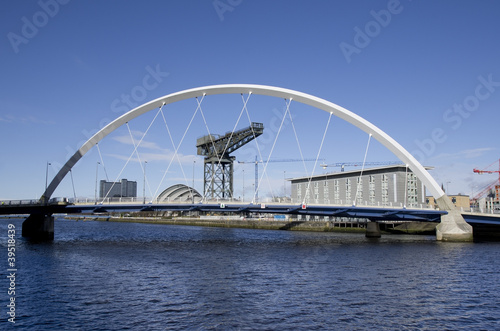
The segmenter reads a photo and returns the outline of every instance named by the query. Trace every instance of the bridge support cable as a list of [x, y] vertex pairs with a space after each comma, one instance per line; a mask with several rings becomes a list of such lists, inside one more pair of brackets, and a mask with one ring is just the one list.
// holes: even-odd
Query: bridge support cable
[[[271, 158], [277, 141], [280, 135], [284, 122], [286, 118], [287, 112], [289, 108], [289, 102], [287, 105], [287, 109], [284, 113], [277, 133], [276, 134], [274, 141], [269, 154], [263, 168], [263, 173], [260, 178], [258, 184], [258, 188], [260, 188], [261, 182], [264, 175], [266, 176], [270, 190], [271, 190], [271, 194], [274, 198], [274, 193], [267, 172], [266, 172], [268, 164]], [[291, 99], [290, 102], [292, 101]]]
[[[246, 104], [242, 93], [241, 92], [241, 96], [243, 103], [244, 101], [244, 109], [247, 116], [248, 121], [251, 128], [252, 135], [254, 138], [255, 143], [258, 154], [262, 161], [262, 155], [259, 144], [256, 138], [256, 132], [255, 132], [253, 127], [251, 124], [253, 123], [250, 117], [250, 115], [247, 108], [247, 104]], [[258, 169], [258, 162], [257, 157], [256, 155], [255, 166], [256, 168], [254, 186], [254, 192], [253, 197], [251, 201], [254, 203], [258, 202]], [[244, 199], [245, 186], [244, 183], [244, 172], [243, 174], [243, 189], [242, 187], [243, 201]], [[251, 94], [251, 92], [248, 93]]]
[[[242, 108], [235, 124], [229, 138], [226, 143], [222, 153], [221, 154], [221, 158], [219, 158], [219, 163], [223, 155], [225, 155], [227, 150], [230, 145], [232, 139], [240, 120], [247, 106], [248, 101], [251, 95], [251, 93], [249, 93], [247, 98], [245, 100], [242, 93], [241, 95], [243, 100], [243, 106]], [[250, 128], [253, 134], [254, 137], [255, 135], [254, 130], [250, 122]]]
[[[243, 105], [229, 138], [226, 143], [220, 157], [217, 156], [218, 160], [217, 169], [221, 170], [221, 166], [224, 169], [221, 165], [223, 159], [227, 154], [227, 159], [229, 159], [230, 165], [228, 173], [229, 179], [229, 198], [232, 200], [234, 196], [234, 188], [233, 184], [234, 176], [234, 170], [233, 166], [234, 158], [230, 158], [229, 153], [226, 154], [226, 152], [230, 146], [230, 144], [233, 140], [232, 139], [237, 127], [244, 112], [248, 113], [247, 104], [252, 94], [250, 91], [246, 99], [242, 93], [240, 94], [243, 102]], [[249, 122], [252, 140], [256, 140], [256, 134], [254, 130], [254, 126], [252, 122]], [[223, 179], [222, 187], [224, 192], [224, 184], [225, 184]], [[206, 167], [204, 170], [204, 175], [206, 175]], [[224, 175], [225, 171], [223, 169], [222, 172]], [[205, 195], [205, 187], [204, 188], [204, 197]], [[212, 175], [212, 181], [214, 178]], [[213, 196], [213, 189], [212, 194]]]
[[[178, 145], [176, 146], [174, 142], [165, 117], [162, 111], [162, 117], [169, 136], [174, 149], [174, 156], [170, 160], [166, 170], [165, 170], [153, 196], [153, 199], [156, 198], [166, 176], [169, 171], [172, 164], [175, 156], [178, 155], [178, 151], [184, 140], [186, 135], [189, 130], [191, 125], [199, 110], [201, 110], [201, 103], [206, 95], [204, 94], [201, 101], [198, 101], [198, 98], [196, 98], [197, 104], [198, 104], [188, 124]], [[185, 178], [186, 178], [183, 170], [182, 171]], [[180, 169], [183, 169], [182, 164]], [[187, 183], [187, 178], [186, 181]], [[180, 163], [180, 159], [179, 160]]]
[[[146, 166], [144, 162], [144, 167], [140, 156], [138, 152], [138, 148], [140, 143], [136, 145], [135, 142], [132, 132], [128, 123], [126, 123], [127, 128], [133, 145], [135, 150], [136, 155], [144, 178], [144, 182], [148, 184], [148, 188], [149, 186], [149, 182], [147, 180], [145, 168]], [[158, 116], [158, 112], [157, 114], [150, 125], [150, 128], [154, 121], [155, 121], [157, 116]], [[149, 192], [151, 195], [151, 189], [149, 188]], [[159, 111], [160, 113], [161, 111], [161, 106]], [[148, 129], [149, 131], [149, 126]], [[142, 143], [142, 138], [141, 141]]]
[[[255, 181], [254, 194], [252, 199], [252, 203], [257, 203], [259, 199], [258, 192], [259, 192], [258, 187], [258, 175], [256, 172], [255, 177]], [[250, 117], [250, 115], [247, 108], [245, 103], [245, 110], [247, 117], [248, 120], [251, 127], [253, 137], [256, 138], [256, 133], [251, 123], [253, 123]], [[263, 158], [259, 143], [257, 139], [254, 139], [258, 155], [261, 161]], [[258, 163], [257, 156], [256, 159], [256, 167], [258, 167], [257, 161]], [[243, 95], [244, 94], [241, 94], [242, 100], [244, 100]]]
[[[207, 194], [210, 192], [214, 192], [215, 178], [216, 174], [216, 170], [213, 163], [209, 165], [204, 159], [204, 191], [203, 195], [202, 202], [207, 202]], [[197, 96], [196, 99], [201, 115], [210, 140], [210, 143], [215, 154], [216, 160], [220, 165], [220, 159], [219, 152], [215, 143], [214, 137], [211, 133], [205, 117], [203, 111], [201, 107], [201, 103], [205, 95], [204, 93], [202, 100], [199, 102]], [[225, 168], [221, 171], [223, 172], [218, 174], [219, 177], [224, 177], [225, 173]], [[207, 171], [207, 167], [212, 167], [211, 171]]]
[[314, 170], [315, 170], [319, 159], [327, 132], [330, 124], [333, 113], [331, 111], [329, 115], [329, 116], [323, 135], [318, 151], [315, 162], [310, 175], [309, 178], [306, 190], [305, 196], [303, 200], [302, 204], [306, 204], [306, 199], [309, 194], [311, 181], [314, 174]]
[[[201, 101], [200, 102], [196, 96], [196, 100], [198, 105], [197, 110], [199, 109], [206, 129], [209, 137], [210, 138], [210, 142], [215, 153], [217, 159], [219, 159], [219, 155], [214, 141], [213, 136], [210, 132], [210, 130], [203, 112], [201, 105], [206, 94], [204, 93]], [[208, 178], [207, 179], [207, 174], [204, 170], [204, 191], [203, 195], [202, 202], [206, 202], [207, 201], [207, 197], [208, 191], [206, 188], [207, 187], [207, 183], [209, 183], [208, 185], [213, 189], [214, 180], [213, 176]]]
[[362, 166], [359, 177], [357, 183], [355, 199], [353, 202], [353, 206], [355, 206], [358, 202], [362, 202], [362, 177], [366, 162], [368, 152], [372, 136], [372, 134], [369, 134], [367, 145], [366, 147], [364, 156]]
[[[212, 200], [215, 196], [216, 197], [233, 199], [234, 192], [233, 181], [233, 167], [234, 157], [231, 157], [227, 151], [230, 147], [234, 146], [233, 136], [244, 112], [247, 108], [247, 104], [250, 98], [251, 94], [250, 92], [245, 100], [245, 97], [241, 94], [243, 105], [232, 131], [227, 139], [223, 149], [220, 155], [218, 149], [215, 145], [215, 142], [211, 134], [210, 137], [214, 150], [216, 153], [216, 165], [213, 161], [209, 162], [205, 157], [204, 168], [204, 198], [210, 192]], [[255, 134], [252, 123], [250, 123], [250, 129], [252, 133], [252, 136], [255, 140]], [[210, 177], [209, 186], [206, 181], [208, 174]]]
[[72, 170], [70, 170], [70, 174], [72, 186], [74, 198], [75, 203], [77, 199], [76, 194], [74, 183], [72, 172]]
[[[289, 109], [289, 106], [293, 98], [290, 98], [290, 102], [286, 103], [286, 111], [288, 114], [292, 127], [296, 141], [298, 148], [300, 156], [304, 169], [306, 175], [309, 173], [305, 161], [298, 136], [296, 130], [293, 120], [293, 118]], [[286, 102], [286, 98], [285, 101]]]
[[98, 151], [98, 152], [100, 159], [101, 164], [103, 167], [106, 178], [106, 181], [109, 181], [109, 179], [105, 165], [100, 148], [99, 149], [99, 145], [97, 142], [96, 145], [95, 145]]
[[[174, 150], [174, 153], [167, 169], [164, 173], [164, 175], [162, 179], [155, 192], [154, 197], [151, 191], [150, 189], [150, 193], [153, 197], [152, 199], [154, 199], [162, 184], [166, 174], [167, 173], [174, 158], [176, 158], [178, 162], [182, 172], [185, 183], [185, 185], [189, 187], [187, 178], [181, 161], [179, 157], [178, 150], [180, 147], [185, 136], [189, 130], [193, 119], [195, 115], [194, 114], [192, 118], [185, 131], [181, 141], [178, 147], [176, 147], [176, 145], [174, 141], [163, 111], [161, 111], [162, 118], [164, 122], [170, 141]], [[149, 188], [149, 184], [148, 182], [148, 186]]]
[[131, 160], [135, 153], [137, 155], [138, 161], [143, 172], [144, 174], [144, 169], [139, 155], [137, 150], [140, 145], [158, 116], [161, 110], [161, 106], [160, 109], [156, 114], [146, 130], [143, 134], [137, 145], [136, 145], [131, 132], [128, 122], [125, 123], [131, 136], [134, 149], [125, 163], [115, 180], [106, 193], [106, 194], [101, 201], [102, 205], [106, 199], [107, 199], [109, 194], [112, 190], [115, 184], [120, 178], [123, 172]]
[[[255, 139], [263, 133], [263, 124], [251, 122], [249, 127], [235, 131], [245, 110], [248, 112], [247, 105], [252, 93], [249, 93], [246, 99], [242, 95], [243, 106], [232, 131], [228, 132], [224, 135], [214, 135], [210, 134], [197, 139], [196, 145], [197, 149], [197, 155], [204, 155], [204, 201], [208, 198], [215, 200], [221, 199], [226, 200], [232, 200], [234, 192], [234, 183], [233, 179], [234, 171], [234, 163], [235, 157], [230, 154]], [[205, 124], [209, 133], [210, 131], [203, 114]]]

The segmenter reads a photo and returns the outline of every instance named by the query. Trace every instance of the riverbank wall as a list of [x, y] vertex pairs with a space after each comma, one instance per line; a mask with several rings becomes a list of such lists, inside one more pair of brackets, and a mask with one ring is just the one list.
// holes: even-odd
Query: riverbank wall
[[306, 231], [325, 232], [350, 232], [365, 233], [366, 222], [342, 222], [320, 221], [275, 220], [273, 219], [241, 218], [237, 219], [231, 218], [195, 218], [183, 217], [167, 219], [165, 218], [143, 217], [127, 217], [79, 216], [71, 215], [64, 218], [80, 221], [99, 221], [122, 222], [158, 224], [196, 226], [213, 227], [240, 228], [255, 229], [278, 230]]

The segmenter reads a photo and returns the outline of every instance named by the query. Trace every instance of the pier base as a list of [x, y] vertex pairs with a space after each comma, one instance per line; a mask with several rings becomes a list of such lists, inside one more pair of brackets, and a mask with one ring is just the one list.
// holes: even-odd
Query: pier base
[[365, 236], [368, 238], [379, 238], [381, 237], [381, 233], [379, 223], [375, 222], [368, 222], [366, 228]]
[[54, 218], [52, 215], [38, 214], [32, 214], [22, 223], [22, 236], [34, 240], [54, 240]]
[[441, 216], [441, 222], [436, 228], [436, 239], [442, 241], [464, 242], [473, 240], [473, 228], [464, 219], [461, 213], [458, 211], [450, 200], [448, 196], [444, 195], [436, 201], [440, 209], [446, 210], [449, 214]]

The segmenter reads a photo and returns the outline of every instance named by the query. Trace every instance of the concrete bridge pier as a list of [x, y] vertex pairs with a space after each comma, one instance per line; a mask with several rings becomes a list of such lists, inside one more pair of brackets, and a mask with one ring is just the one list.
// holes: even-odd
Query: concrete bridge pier
[[365, 237], [370, 238], [379, 238], [381, 237], [381, 233], [379, 223], [374, 221], [371, 221], [367, 223], [366, 228]]
[[54, 217], [50, 214], [36, 213], [38, 214], [32, 214], [23, 222], [22, 227], [22, 236], [30, 239], [37, 240], [54, 240]]
[[443, 241], [464, 242], [473, 240], [473, 227], [467, 223], [458, 209], [453, 204], [447, 195], [445, 195], [436, 200], [436, 202], [439, 208], [448, 212], [448, 215], [442, 215], [440, 224], [436, 228], [436, 240]]

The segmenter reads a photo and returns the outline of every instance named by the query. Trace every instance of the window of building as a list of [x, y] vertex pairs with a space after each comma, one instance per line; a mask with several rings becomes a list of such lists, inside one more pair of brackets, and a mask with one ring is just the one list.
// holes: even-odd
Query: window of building
[[417, 177], [416, 175], [412, 173], [408, 173], [407, 176], [407, 202], [408, 206], [414, 206], [418, 205], [418, 200]]
[[383, 206], [388, 206], [389, 204], [389, 184], [388, 175], [384, 174], [382, 176], [381, 191], [382, 195], [381, 198], [381, 202]]
[[369, 201], [370, 205], [374, 205], [376, 204], [375, 187], [375, 176], [371, 175], [369, 177]]
[[347, 203], [348, 203], [352, 202], [351, 197], [351, 181], [348, 177], [346, 180], [346, 197]]
[[339, 180], [334, 180], [334, 203], [336, 204], [340, 204], [340, 193]]
[[363, 179], [360, 177], [357, 178], [356, 198], [356, 204], [359, 205], [363, 204]]
[[324, 181], [323, 188], [323, 195], [324, 203], [326, 204], [330, 204], [329, 187], [327, 181]]

